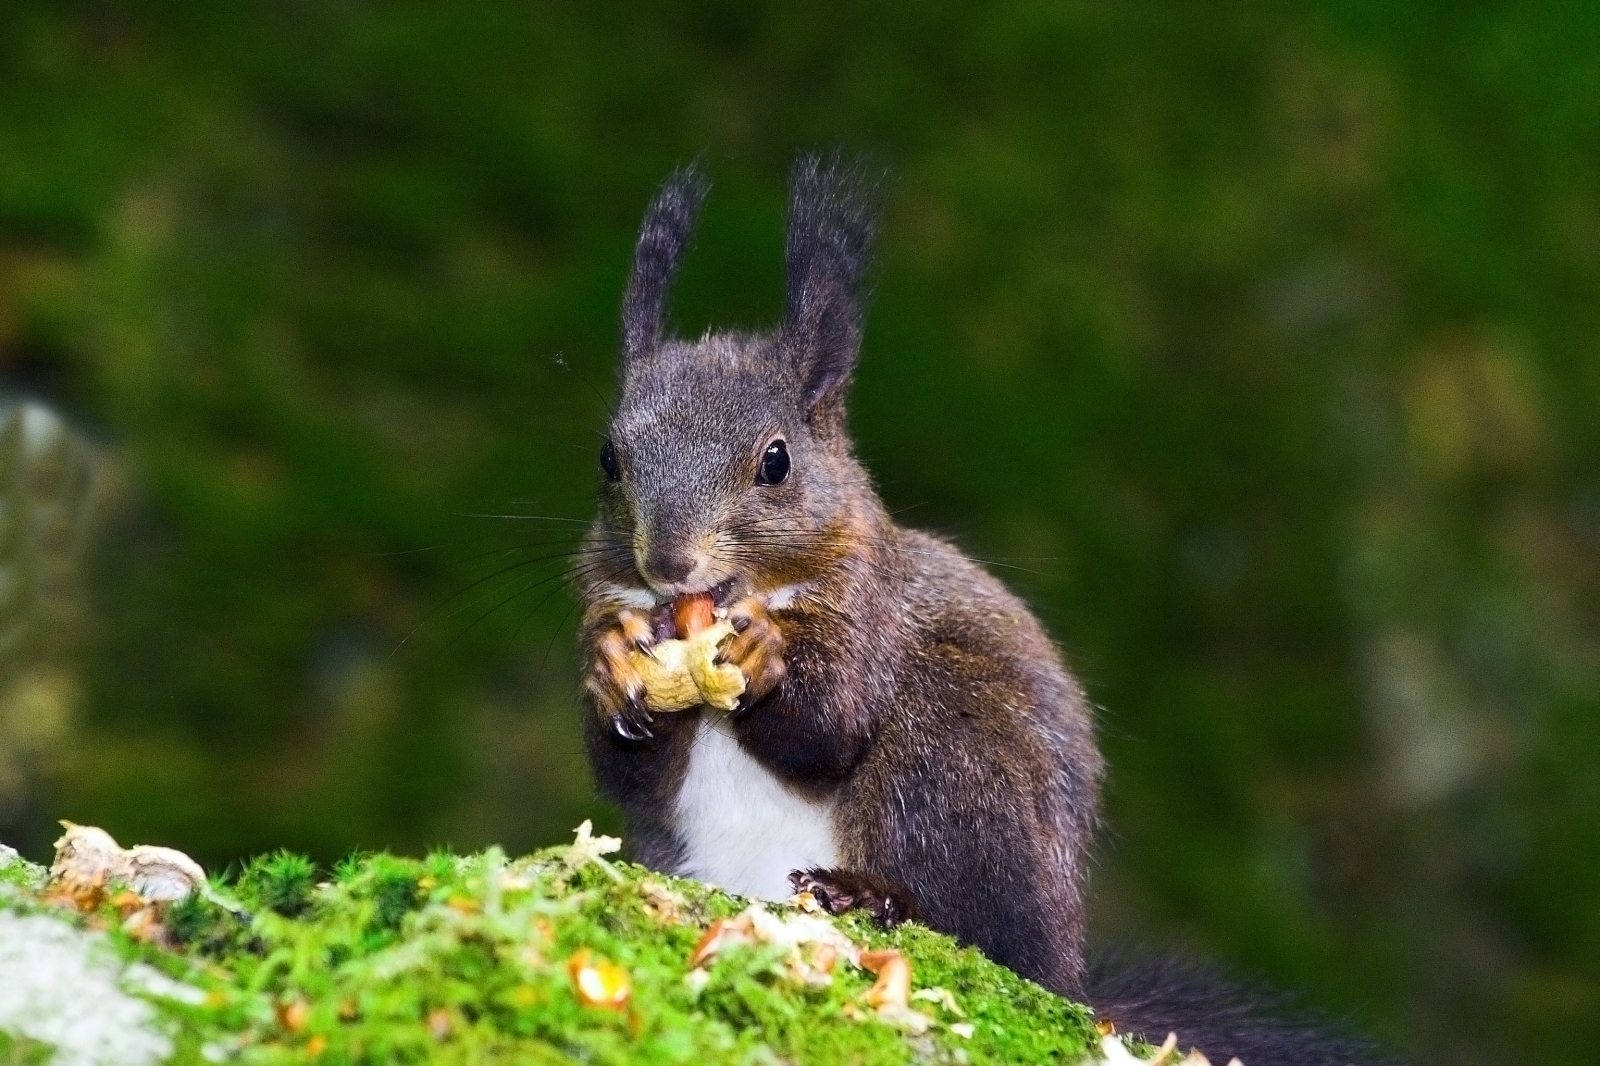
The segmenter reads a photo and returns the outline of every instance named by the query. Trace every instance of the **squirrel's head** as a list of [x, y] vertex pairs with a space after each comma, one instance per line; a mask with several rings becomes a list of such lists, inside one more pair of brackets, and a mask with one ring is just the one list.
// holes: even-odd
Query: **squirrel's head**
[[844, 402], [863, 333], [862, 281], [875, 232], [875, 198], [861, 164], [807, 154], [793, 168], [786, 248], [787, 294], [783, 323], [771, 334], [710, 333], [692, 342], [665, 337], [666, 297], [708, 186], [696, 166], [671, 175], [645, 215], [624, 300], [620, 398], [601, 452], [603, 487], [599, 534], [619, 553], [626, 546], [638, 576], [659, 597], [710, 590], [720, 598], [804, 581], [846, 550], [855, 513], [876, 503], [846, 436]]

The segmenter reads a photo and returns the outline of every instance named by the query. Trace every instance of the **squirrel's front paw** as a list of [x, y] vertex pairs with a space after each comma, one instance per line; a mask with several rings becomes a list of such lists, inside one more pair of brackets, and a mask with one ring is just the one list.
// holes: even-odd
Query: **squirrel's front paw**
[[751, 596], [733, 604], [728, 611], [728, 620], [736, 634], [722, 648], [717, 660], [737, 666], [745, 676], [746, 686], [734, 713], [741, 714], [775, 689], [785, 676], [786, 668], [783, 657], [785, 641], [782, 631], [763, 603]]
[[618, 613], [616, 625], [601, 631], [593, 643], [594, 653], [584, 685], [594, 701], [597, 713], [614, 733], [625, 740], [635, 742], [651, 739], [653, 718], [647, 706], [644, 680], [628, 659], [632, 650], [646, 651], [657, 641], [650, 617], [641, 612], [625, 609]]

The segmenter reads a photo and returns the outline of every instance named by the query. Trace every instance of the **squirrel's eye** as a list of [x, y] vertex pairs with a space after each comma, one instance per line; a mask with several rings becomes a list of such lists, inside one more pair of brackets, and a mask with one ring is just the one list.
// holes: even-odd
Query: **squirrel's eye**
[[790, 461], [785, 442], [781, 438], [770, 443], [763, 453], [757, 483], [765, 485], [777, 485], [785, 480], [790, 470]]
[[611, 440], [607, 439], [602, 446], [600, 453], [600, 464], [608, 480], [615, 481], [620, 480], [620, 469], [617, 458], [615, 447]]

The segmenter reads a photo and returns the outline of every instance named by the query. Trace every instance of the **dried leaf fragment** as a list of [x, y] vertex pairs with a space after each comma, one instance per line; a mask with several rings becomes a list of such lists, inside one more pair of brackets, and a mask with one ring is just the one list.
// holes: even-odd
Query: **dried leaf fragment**
[[[1177, 1049], [1178, 1041], [1177, 1033], [1170, 1033], [1163, 1044], [1149, 1059], [1142, 1059], [1133, 1054], [1116, 1035], [1102, 1034], [1101, 1043], [1101, 1058], [1091, 1062], [1088, 1066], [1164, 1066]], [[1197, 1050], [1192, 1050], [1183, 1059], [1174, 1061], [1172, 1066], [1211, 1066], [1209, 1060]], [[1230, 1060], [1228, 1066], [1241, 1066], [1240, 1061], [1236, 1058]]]
[[593, 956], [589, 949], [585, 948], [575, 953], [567, 960], [567, 970], [579, 1000], [584, 1006], [620, 1010], [626, 1006], [631, 996], [631, 977], [625, 969], [607, 960]]
[[859, 961], [862, 968], [877, 975], [877, 980], [865, 995], [866, 1002], [875, 1008], [879, 1019], [912, 1034], [921, 1034], [932, 1026], [934, 1018], [910, 1008], [911, 966], [898, 950], [884, 949], [861, 953]]
[[655, 881], [645, 881], [641, 887], [641, 893], [644, 898], [643, 907], [647, 914], [654, 919], [664, 924], [677, 925], [683, 921], [682, 909], [686, 906], [686, 902], [680, 894]]
[[910, 964], [898, 950], [884, 949], [864, 952], [860, 955], [860, 966], [877, 976], [877, 980], [866, 995], [866, 1002], [875, 1007], [908, 1007], [910, 998], [911, 970]]
[[826, 920], [804, 914], [787, 917], [775, 916], [760, 904], [753, 904], [737, 917], [713, 920], [690, 955], [689, 965], [697, 971], [720, 953], [737, 945], [759, 943], [788, 949], [782, 964], [784, 975], [797, 984], [828, 985], [833, 981], [832, 973], [841, 957], [854, 962], [862, 954], [858, 947]]
[[145, 900], [135, 892], [127, 890], [122, 890], [113, 895], [106, 901], [108, 905], [116, 909], [121, 916], [126, 919], [145, 908], [146, 904]]
[[[127, 885], [131, 893], [119, 893], [112, 901], [126, 920], [141, 907], [178, 900], [207, 888], [204, 870], [190, 857], [174, 849], [142, 844], [126, 851], [103, 829], [63, 821], [63, 836], [55, 842], [56, 852], [45, 897], [85, 912], [96, 910], [105, 900], [105, 889], [114, 882]], [[159, 915], [149, 915], [152, 923]]]
[[754, 937], [750, 922], [744, 915], [733, 918], [721, 918], [713, 920], [695, 946], [689, 959], [691, 969], [697, 969], [721, 952], [734, 945], [754, 943]]
[[292, 1033], [297, 1033], [303, 1030], [308, 1023], [310, 1011], [309, 1003], [304, 998], [296, 998], [286, 1002], [280, 1002], [275, 1005], [275, 1013], [280, 1026]]
[[56, 854], [50, 870], [50, 896], [60, 902], [75, 904], [81, 910], [93, 910], [104, 900], [103, 890], [113, 880], [127, 880], [124, 853], [114, 839], [102, 829], [79, 825], [63, 820], [64, 834], [55, 842]]
[[206, 884], [206, 876], [202, 867], [190, 857], [175, 849], [151, 845], [139, 845], [125, 852], [130, 887], [147, 901], [176, 901], [204, 888]]
[[752, 932], [760, 942], [792, 947], [804, 944], [829, 943], [845, 953], [854, 961], [860, 950], [827, 920], [805, 914], [782, 917], [773, 914], [760, 904], [753, 904], [740, 915], [749, 920]]
[[916, 990], [910, 998], [915, 1001], [924, 1001], [938, 1003], [946, 1010], [958, 1017], [965, 1017], [964, 1013], [950, 991], [942, 987], [933, 986]]
[[122, 924], [122, 930], [135, 940], [142, 943], [166, 947], [171, 947], [175, 942], [169, 931], [162, 922], [159, 905], [141, 906], [126, 916]]

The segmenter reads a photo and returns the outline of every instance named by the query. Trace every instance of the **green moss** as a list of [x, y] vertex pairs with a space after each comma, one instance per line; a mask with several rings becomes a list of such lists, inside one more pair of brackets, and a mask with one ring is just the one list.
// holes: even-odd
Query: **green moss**
[[13, 852], [0, 848], [0, 893], [11, 891], [35, 892], [42, 886], [47, 872], [42, 868], [23, 860]]
[[0, 1030], [0, 1062], [10, 1066], [45, 1066], [55, 1051], [50, 1045], [18, 1036], [12, 1036]]
[[240, 889], [259, 905], [282, 915], [292, 917], [302, 913], [310, 901], [316, 878], [316, 867], [307, 857], [281, 850], [272, 854], [255, 860], [247, 865], [240, 879]]
[[[912, 962], [915, 986], [949, 989], [962, 1014], [930, 1001], [914, 1004], [937, 1021], [916, 1037], [883, 1022], [861, 1001], [872, 977], [841, 963], [828, 987], [802, 986], [787, 976], [783, 951], [762, 945], [734, 948], [715, 957], [703, 988], [686, 981], [689, 957], [709, 921], [738, 913], [748, 902], [629, 865], [568, 867], [568, 849], [555, 848], [509, 863], [497, 848], [470, 858], [441, 853], [417, 860], [381, 854], [352, 857], [319, 883], [310, 862], [281, 853], [251, 863], [234, 883], [171, 908], [164, 919], [176, 945], [167, 951], [111, 933], [123, 951], [207, 992], [203, 1004], [157, 1001], [181, 1033], [177, 1061], [201, 1062], [221, 1054], [249, 1063], [686, 1063], [1044, 1063], [1079, 1059], [1095, 1039], [1089, 1013], [915, 924], [887, 933], [853, 917], [840, 924], [857, 943], [901, 949]], [[580, 949], [625, 968], [632, 980], [632, 999], [621, 1012], [582, 1005], [565, 964]], [[28, 892], [11, 892], [0, 906], [39, 909]], [[969, 1039], [949, 1027], [964, 1020], [975, 1027]]]

